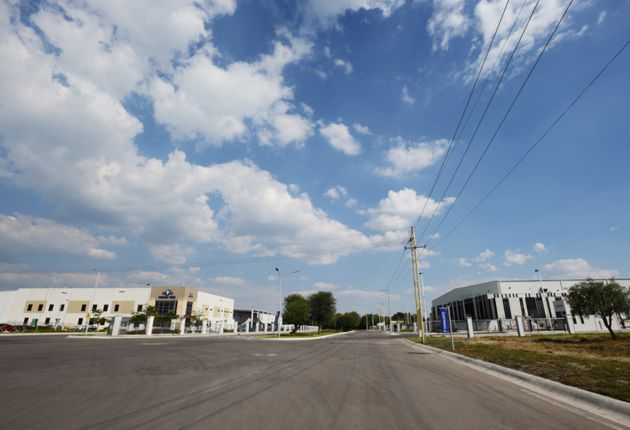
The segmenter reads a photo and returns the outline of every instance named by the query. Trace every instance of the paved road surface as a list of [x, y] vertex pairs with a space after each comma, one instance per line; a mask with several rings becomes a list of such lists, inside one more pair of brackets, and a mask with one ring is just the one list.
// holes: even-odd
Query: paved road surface
[[378, 333], [355, 333], [328, 339], [293, 342], [241, 338], [186, 338], [82, 339], [46, 336], [30, 337], [4, 336], [0, 340], [0, 429], [56, 428], [125, 429], [173, 429], [177, 428], [222, 429], [450, 429], [610, 429], [602, 420], [578, 411], [564, 408], [503, 381], [433, 354], [416, 351], [399, 339]]

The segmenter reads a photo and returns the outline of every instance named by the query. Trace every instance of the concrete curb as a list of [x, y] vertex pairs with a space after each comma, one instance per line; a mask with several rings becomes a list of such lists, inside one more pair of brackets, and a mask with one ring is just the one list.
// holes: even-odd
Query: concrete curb
[[301, 337], [287, 338], [261, 338], [261, 340], [270, 341], [304, 341], [317, 340], [324, 339], [337, 336], [345, 335], [355, 332], [353, 331], [337, 333], [321, 336], [310, 337], [306, 337], [300, 338]]
[[542, 395], [546, 397], [553, 397], [553, 399], [587, 411], [626, 426], [630, 421], [630, 403], [578, 388], [509, 368], [488, 362], [447, 351], [426, 345], [422, 345], [404, 338], [403, 342], [414, 348], [442, 355], [446, 358], [495, 375]]

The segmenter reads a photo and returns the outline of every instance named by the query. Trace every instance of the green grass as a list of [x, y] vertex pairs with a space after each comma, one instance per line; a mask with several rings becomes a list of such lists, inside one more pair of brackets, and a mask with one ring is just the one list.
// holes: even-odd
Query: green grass
[[[471, 339], [455, 339], [455, 352], [464, 355], [522, 371], [625, 401], [630, 402], [630, 333], [621, 333], [618, 340], [612, 340], [609, 334], [549, 335], [538, 335], [522, 337], [503, 336], [491, 337], [479, 337]], [[427, 338], [427, 344], [442, 349], [451, 350], [450, 337], [433, 336]], [[417, 337], [409, 340], [418, 341]]]

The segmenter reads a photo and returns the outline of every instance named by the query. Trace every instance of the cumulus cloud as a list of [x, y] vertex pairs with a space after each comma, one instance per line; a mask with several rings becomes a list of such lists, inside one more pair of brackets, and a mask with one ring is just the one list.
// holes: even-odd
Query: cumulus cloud
[[335, 284], [322, 282], [315, 282], [312, 287], [316, 290], [331, 290], [329, 291], [335, 290], [338, 288]]
[[180, 244], [163, 244], [159, 245], [154, 245], [150, 247], [150, 251], [153, 257], [158, 260], [178, 265], [185, 263], [189, 257], [195, 254], [195, 250], [193, 247], [178, 245]]
[[573, 259], [561, 259], [545, 265], [543, 267], [543, 271], [547, 276], [564, 277], [570, 277], [583, 278], [587, 277], [600, 278], [609, 278], [614, 276], [618, 276], [618, 271], [614, 269], [602, 269], [594, 267], [586, 260], [583, 258], [577, 258]]
[[544, 243], [540, 242], [536, 242], [533, 246], [534, 250], [539, 254], [540, 254], [544, 253], [547, 249]]
[[365, 126], [359, 123], [353, 123], [352, 128], [358, 133], [364, 135], [372, 135], [372, 133], [367, 126]]
[[489, 249], [486, 248], [486, 249], [476, 256], [475, 259], [476, 262], [482, 262], [487, 260], [491, 258], [495, 255], [495, 253]]
[[13, 215], [0, 215], [0, 259], [5, 261], [47, 255], [62, 255], [83, 256], [98, 259], [104, 259], [108, 260], [116, 258], [116, 254], [100, 247], [101, 242], [87, 231], [70, 226], [61, 224], [51, 220], [19, 214]]
[[407, 86], [405, 85], [402, 90], [401, 100], [407, 104], [411, 105], [415, 104], [416, 99], [410, 96]]
[[348, 192], [346, 188], [340, 185], [338, 185], [330, 188], [323, 194], [331, 200], [336, 200], [343, 196], [346, 196]]
[[441, 49], [445, 50], [449, 48], [450, 39], [465, 35], [470, 24], [470, 19], [464, 14], [465, 0], [433, 0], [433, 13], [427, 24], [427, 31], [433, 39], [433, 50]]
[[351, 74], [353, 70], [353, 66], [352, 65], [349, 61], [337, 58], [334, 61], [335, 66], [339, 67], [343, 70], [345, 74]]
[[526, 263], [530, 259], [534, 258], [533, 256], [521, 253], [517, 250], [506, 250], [504, 253], [504, 265], [508, 266], [513, 265], [522, 265]]
[[454, 260], [455, 265], [456, 264], [463, 267], [471, 267], [472, 265], [472, 264], [467, 258], [461, 257]]
[[332, 147], [348, 155], [353, 156], [357, 155], [361, 153], [361, 146], [350, 133], [348, 127], [341, 123], [331, 123], [329, 124], [320, 126], [319, 132], [328, 142]]
[[366, 226], [372, 230], [384, 232], [391, 231], [403, 231], [413, 225], [425, 206], [424, 217], [430, 217], [434, 212], [438, 214], [448, 205], [454, 203], [454, 198], [447, 198], [440, 202], [434, 200], [423, 195], [417, 195], [414, 189], [405, 188], [397, 192], [390, 190], [387, 197], [379, 201], [377, 207], [368, 209], [367, 212], [371, 218], [366, 222]]
[[497, 272], [498, 270], [498, 269], [495, 265], [488, 263], [483, 263], [479, 265], [479, 267], [486, 271], [491, 272]]
[[396, 9], [404, 4], [406, 0], [308, 0], [306, 7], [308, 13], [313, 21], [318, 25], [329, 26], [334, 24], [338, 16], [342, 15], [347, 11], [357, 11], [361, 9], [370, 10], [377, 10], [387, 17]]
[[442, 139], [431, 141], [409, 142], [399, 137], [393, 140], [394, 145], [387, 151], [385, 158], [388, 164], [386, 167], [380, 167], [376, 168], [376, 173], [382, 176], [389, 177], [400, 178], [409, 174], [418, 172], [431, 166], [443, 156], [449, 143], [447, 139]]

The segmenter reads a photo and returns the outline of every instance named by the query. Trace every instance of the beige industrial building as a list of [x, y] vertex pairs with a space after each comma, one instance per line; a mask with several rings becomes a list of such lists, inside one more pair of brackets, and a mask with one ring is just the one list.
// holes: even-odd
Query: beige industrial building
[[0, 323], [5, 323], [36, 326], [71, 327], [84, 326], [95, 311], [102, 311], [101, 316], [107, 318], [116, 316], [129, 317], [134, 313], [143, 311], [147, 306], [155, 306], [157, 313], [163, 316], [173, 312], [183, 319], [196, 315], [212, 324], [233, 324], [234, 300], [185, 286], [151, 286], [149, 287], [107, 288], [25, 288], [8, 291], [0, 291]]

